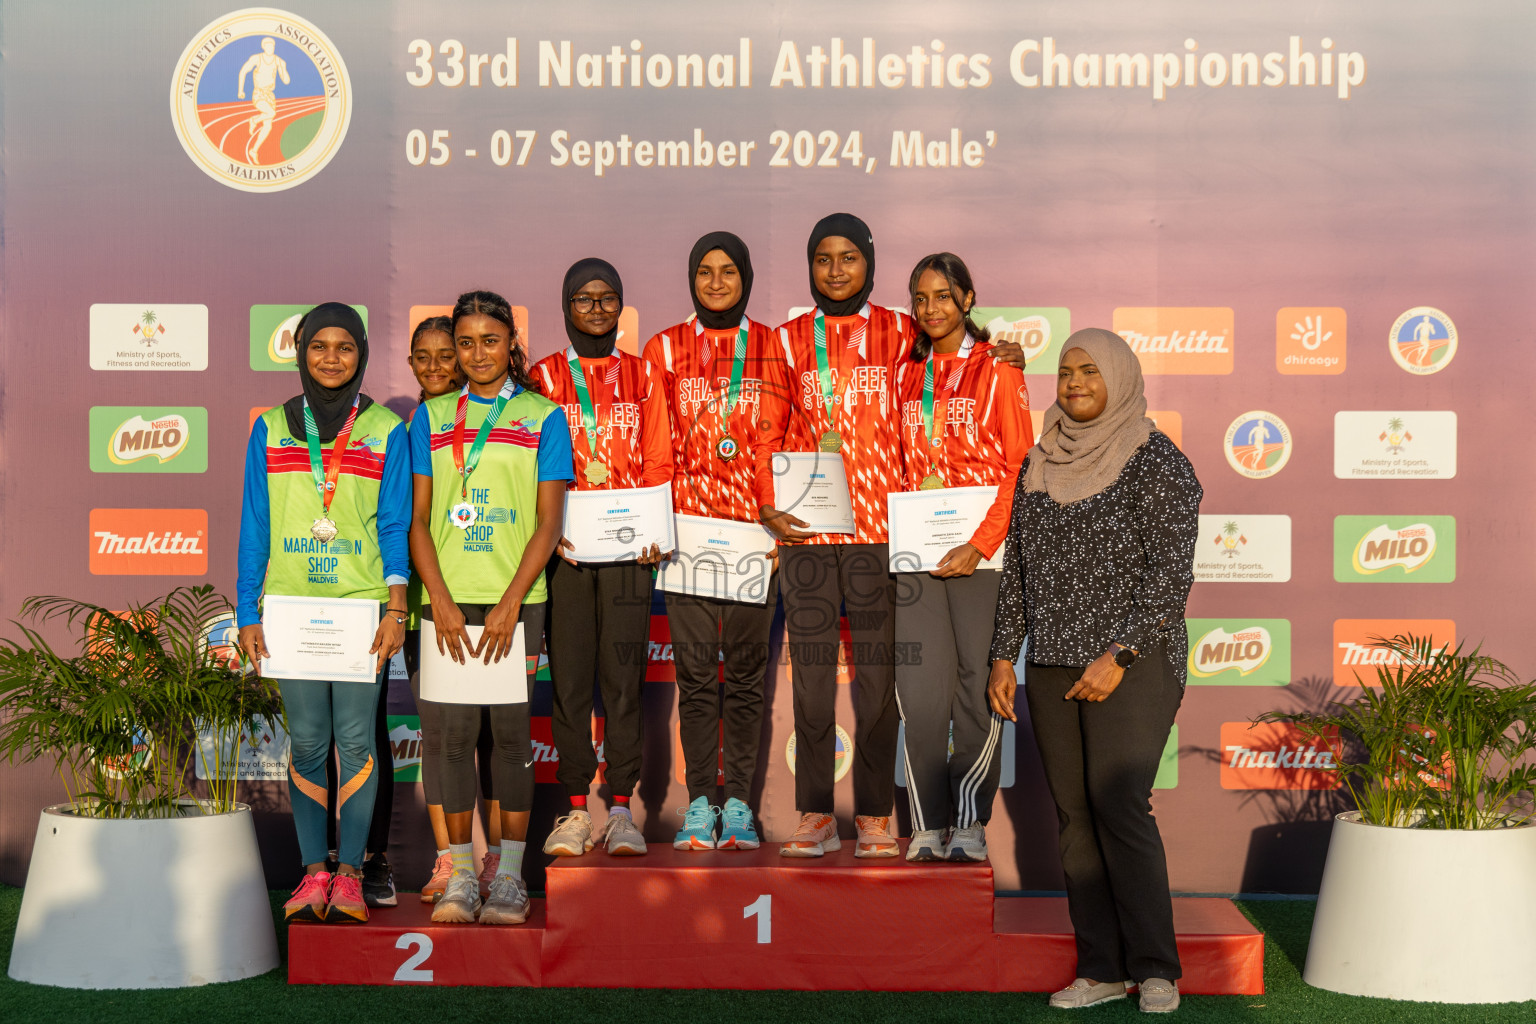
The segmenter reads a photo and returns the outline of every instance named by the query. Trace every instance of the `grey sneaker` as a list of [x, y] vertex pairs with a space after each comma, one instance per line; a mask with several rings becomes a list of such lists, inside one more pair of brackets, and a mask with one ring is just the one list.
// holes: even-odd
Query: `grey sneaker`
[[602, 841], [610, 856], [639, 856], [647, 853], [647, 847], [641, 833], [628, 813], [611, 813], [606, 821]]
[[479, 923], [483, 925], [512, 925], [524, 923], [528, 918], [530, 905], [525, 882], [520, 876], [509, 874], [499, 874], [492, 880], [489, 890], [489, 897], [480, 913]]
[[546, 840], [542, 850], [547, 854], [561, 856], [579, 856], [593, 849], [594, 843], [592, 837], [592, 821], [589, 813], [582, 809], [573, 809], [571, 813], [557, 820], [554, 829]]
[[431, 919], [435, 923], [474, 923], [481, 906], [478, 877], [472, 872], [460, 870], [455, 872], [450, 878], [444, 894], [434, 906]]
[[1143, 1012], [1154, 1013], [1165, 1013], [1175, 1011], [1180, 1006], [1180, 996], [1175, 982], [1159, 978], [1151, 978], [1140, 983], [1139, 1009]]
[[906, 860], [913, 862], [931, 862], [942, 861], [946, 859], [943, 829], [934, 830], [915, 830], [911, 838], [906, 853]]
[[1123, 981], [1103, 983], [1096, 983], [1084, 978], [1077, 978], [1071, 985], [1053, 994], [1048, 1002], [1051, 1007], [1069, 1009], [1086, 1007], [1127, 997], [1126, 985]]
[[988, 856], [985, 835], [985, 826], [978, 822], [968, 827], [957, 828], [953, 831], [945, 851], [945, 859], [955, 862], [985, 862]]

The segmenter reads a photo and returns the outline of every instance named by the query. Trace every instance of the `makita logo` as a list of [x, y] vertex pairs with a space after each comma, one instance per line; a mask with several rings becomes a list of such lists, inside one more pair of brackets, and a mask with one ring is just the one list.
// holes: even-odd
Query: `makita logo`
[[1151, 354], [1226, 354], [1232, 351], [1227, 345], [1228, 337], [1225, 333], [1212, 333], [1206, 330], [1183, 332], [1175, 330], [1165, 334], [1149, 334], [1128, 330], [1124, 334], [1125, 340], [1138, 355]]
[[190, 435], [190, 425], [184, 417], [175, 415], [151, 421], [135, 415], [117, 427], [109, 440], [109, 456], [116, 464], [129, 464], [152, 456], [163, 463], [176, 457], [186, 448]]
[[673, 646], [670, 642], [659, 642], [651, 639], [648, 643], [648, 661], [652, 663], [661, 662], [670, 663], [674, 661]]
[[1219, 627], [1208, 631], [1192, 645], [1190, 666], [1197, 675], [1208, 676], [1232, 669], [1238, 670], [1240, 674], [1247, 675], [1255, 671], [1267, 661], [1273, 646], [1269, 630], [1256, 626], [1231, 632]]
[[203, 509], [98, 509], [90, 511], [88, 537], [89, 567], [92, 574], [133, 575], [204, 575], [208, 570], [207, 544], [208, 518]]
[[183, 532], [157, 534], [152, 532], [134, 536], [126, 536], [108, 531], [96, 531], [92, 534], [99, 541], [96, 554], [144, 554], [149, 555], [204, 554], [201, 544], [201, 535], [183, 537]]
[[[1411, 666], [1421, 664], [1421, 660], [1411, 655], [1406, 655], [1389, 648], [1347, 641], [1337, 643], [1337, 652], [1338, 664], [1344, 666], [1394, 667], [1402, 665]], [[1430, 651], [1430, 660], [1444, 654], [1447, 648], [1443, 645]]]
[[1280, 746], [1272, 749], [1257, 749], [1241, 745], [1227, 745], [1225, 749], [1227, 756], [1225, 767], [1232, 768], [1328, 769], [1335, 767], [1333, 753], [1326, 749], [1319, 749], [1315, 746], [1299, 747]]

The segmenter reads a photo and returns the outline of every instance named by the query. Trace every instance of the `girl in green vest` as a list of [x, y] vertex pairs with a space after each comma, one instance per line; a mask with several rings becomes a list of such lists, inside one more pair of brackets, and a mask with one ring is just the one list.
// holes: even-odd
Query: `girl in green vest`
[[[461, 295], [453, 311], [453, 334], [467, 383], [459, 392], [428, 399], [416, 412], [410, 437], [414, 491], [410, 552], [423, 586], [423, 644], [435, 643], [438, 654], [463, 664], [469, 657], [496, 664], [510, 652], [517, 625], [523, 625], [526, 651], [536, 653], [546, 617], [544, 570], [561, 535], [566, 487], [572, 476], [570, 436], [565, 414], [557, 405], [533, 391], [508, 302], [496, 293], [477, 291]], [[438, 703], [443, 732], [441, 791], [453, 871], [432, 916], [434, 922], [512, 924], [525, 922], [530, 907], [521, 871], [534, 785], [527, 699], [490, 706], [494, 746], [492, 762], [493, 796], [500, 802], [502, 822], [501, 858], [482, 909], [472, 850], [472, 820], [476, 787], [474, 759], [482, 712], [478, 704]], [[468, 625], [483, 628], [477, 643], [467, 632]], [[507, 665], [507, 672], [528, 670], [525, 665]]]
[[[360, 392], [369, 354], [366, 331], [357, 311], [342, 303], [323, 303], [304, 316], [298, 328], [297, 362], [303, 393], [262, 415], [253, 426], [247, 453], [240, 535], [237, 617], [241, 650], [255, 664], [268, 655], [259, 606], [263, 594], [388, 601], [370, 651], [378, 656], [374, 683], [279, 680], [290, 739], [290, 797], [306, 875], [284, 907], [288, 920], [367, 921], [368, 913], [361, 886], [361, 868], [377, 782], [374, 718], [389, 658], [403, 643], [408, 565], [409, 453], [401, 418]], [[328, 803], [325, 764], [333, 738], [340, 761], [338, 872], [326, 872]]]

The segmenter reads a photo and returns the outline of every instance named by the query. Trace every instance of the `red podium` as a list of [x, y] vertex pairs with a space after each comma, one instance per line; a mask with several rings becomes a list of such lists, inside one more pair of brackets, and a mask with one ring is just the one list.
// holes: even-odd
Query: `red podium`
[[[659, 844], [640, 858], [611, 858], [599, 853], [554, 862], [546, 872], [547, 894], [524, 926], [432, 925], [429, 907], [402, 893], [400, 908], [378, 910], [364, 926], [296, 924], [289, 929], [289, 983], [837, 990], [1049, 991], [1071, 982], [1076, 956], [1064, 898], [995, 898], [990, 865], [910, 864], [901, 859], [857, 861], [850, 841], [839, 853], [818, 859], [781, 859], [776, 844], [754, 852], [684, 853]], [[1263, 937], [1228, 900], [1183, 898], [1173, 901], [1184, 976], [1180, 989], [1189, 994], [1262, 994]]]

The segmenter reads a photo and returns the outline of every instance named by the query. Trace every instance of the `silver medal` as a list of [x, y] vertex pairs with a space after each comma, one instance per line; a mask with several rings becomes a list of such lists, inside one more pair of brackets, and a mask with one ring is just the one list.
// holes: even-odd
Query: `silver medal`
[[449, 512], [450, 521], [457, 527], [461, 529], [467, 529], [477, 521], [477, 512], [475, 507], [466, 502], [462, 502], [453, 506]]
[[329, 542], [337, 536], [339, 531], [337, 525], [326, 516], [323, 515], [313, 521], [311, 532], [314, 538], [322, 542]]

